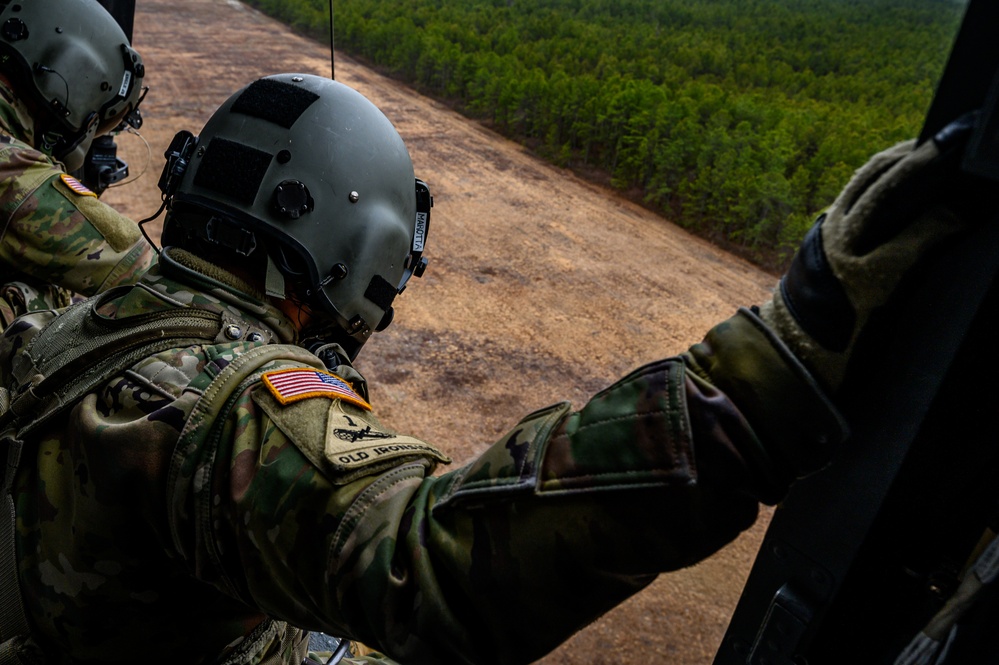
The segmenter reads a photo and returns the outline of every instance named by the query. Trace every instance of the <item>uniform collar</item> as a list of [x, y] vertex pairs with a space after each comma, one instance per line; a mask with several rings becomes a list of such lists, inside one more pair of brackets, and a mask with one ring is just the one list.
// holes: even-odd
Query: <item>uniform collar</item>
[[[259, 326], [272, 334], [276, 341], [293, 344], [298, 342], [297, 330], [285, 315], [251, 287], [234, 275], [204, 261], [186, 251], [175, 248], [165, 248], [160, 255], [158, 263], [145, 274], [139, 282], [140, 290], [151, 291], [162, 300], [177, 305], [217, 308], [229, 319], [246, 321], [255, 327]], [[128, 316], [142, 313], [158, 307], [150, 303], [151, 299], [134, 290], [117, 303], [117, 316]]]

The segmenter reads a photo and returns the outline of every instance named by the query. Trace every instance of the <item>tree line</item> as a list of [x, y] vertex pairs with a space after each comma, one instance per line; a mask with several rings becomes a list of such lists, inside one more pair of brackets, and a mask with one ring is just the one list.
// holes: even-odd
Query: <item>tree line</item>
[[[426, 93], [447, 101], [561, 166], [604, 175], [612, 185], [683, 226], [771, 268], [782, 269], [820, 208], [829, 204], [854, 171], [874, 152], [918, 134], [965, 7], [967, 0], [394, 0], [348, 0], [335, 3], [335, 46], [367, 60]], [[250, 4], [315, 37], [329, 38], [328, 0], [248, 0]]]

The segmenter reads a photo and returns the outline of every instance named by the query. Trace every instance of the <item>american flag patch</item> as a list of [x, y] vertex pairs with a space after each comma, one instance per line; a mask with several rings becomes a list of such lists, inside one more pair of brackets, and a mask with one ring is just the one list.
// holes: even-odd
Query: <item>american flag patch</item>
[[92, 191], [75, 178], [67, 174], [61, 174], [60, 177], [62, 180], [71, 190], [80, 195], [87, 196], [91, 196], [98, 199], [97, 194]]
[[302, 399], [322, 396], [349, 402], [371, 411], [371, 406], [342, 379], [334, 374], [321, 370], [302, 368], [291, 368], [264, 373], [262, 377], [265, 384], [276, 399], [284, 405]]

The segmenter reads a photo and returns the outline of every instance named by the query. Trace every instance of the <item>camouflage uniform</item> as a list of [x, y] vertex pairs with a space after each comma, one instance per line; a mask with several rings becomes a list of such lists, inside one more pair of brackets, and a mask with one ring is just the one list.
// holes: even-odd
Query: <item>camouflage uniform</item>
[[32, 147], [33, 121], [10, 87], [0, 78], [0, 327], [7, 325], [13, 317], [24, 312], [67, 305], [73, 293], [91, 295], [114, 285], [132, 283], [154, 262], [155, 254], [134, 223], [98, 200], [96, 196], [69, 176], [60, 163]]
[[[100, 314], [123, 323], [181, 304], [220, 316], [218, 340], [159, 352], [119, 372], [32, 436], [15, 485], [19, 574], [34, 641], [45, 649], [49, 662], [108, 663], [140, 658], [147, 663], [298, 663], [305, 652], [301, 628], [359, 639], [404, 663], [509, 663], [535, 660], [663, 572], [689, 566], [715, 552], [756, 520], [759, 501], [778, 501], [794, 477], [823, 465], [841, 434], [839, 418], [794, 356], [746, 309], [715, 328], [687, 353], [639, 368], [575, 411], [565, 402], [531, 413], [470, 464], [435, 477], [431, 472], [448, 458], [427, 443], [389, 430], [371, 412], [363, 379], [347, 365], [332, 371], [350, 383], [349, 388], [294, 397], [274, 386], [285, 371], [323, 369], [317, 358], [299, 347], [290, 321], [236, 279], [179, 250], [168, 250], [138, 285], [107, 300]], [[0, 375], [6, 385], [52, 313], [24, 316], [7, 330], [0, 345]]]

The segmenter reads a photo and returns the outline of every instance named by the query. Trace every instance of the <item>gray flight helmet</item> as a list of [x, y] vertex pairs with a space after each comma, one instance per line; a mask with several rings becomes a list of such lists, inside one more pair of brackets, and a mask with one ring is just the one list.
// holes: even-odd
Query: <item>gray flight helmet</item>
[[141, 57], [131, 46], [125, 33], [108, 11], [95, 0], [24, 0], [0, 2], [0, 68], [12, 81], [21, 95], [29, 95], [43, 116], [36, 119], [34, 147], [64, 162], [68, 171], [79, 169], [93, 139], [128, 123], [137, 126], [142, 121], [137, 110], [143, 95], [144, 68]]
[[353, 357], [373, 332], [384, 328], [392, 319], [392, 303], [412, 275], [420, 276], [428, 263], [423, 255], [432, 201], [427, 185], [415, 177], [410, 155], [394, 126], [377, 107], [354, 89], [330, 79], [306, 74], [283, 74], [261, 78], [233, 94], [211, 117], [198, 137], [181, 131], [166, 154], [167, 162], [160, 183], [169, 204], [162, 237], [164, 246], [217, 246], [248, 258], [245, 264], [266, 272], [257, 276], [272, 297], [301, 299], [316, 316], [333, 323], [339, 334], [334, 339]]

